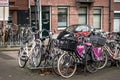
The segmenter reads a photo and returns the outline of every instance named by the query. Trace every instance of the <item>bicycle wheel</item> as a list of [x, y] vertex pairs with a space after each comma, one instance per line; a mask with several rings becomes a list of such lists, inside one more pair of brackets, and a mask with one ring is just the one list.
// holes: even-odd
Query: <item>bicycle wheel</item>
[[98, 69], [98, 64], [96, 59], [95, 61], [95, 57], [93, 52], [91, 50], [90, 53], [86, 53], [85, 58], [85, 66], [88, 72], [93, 73], [95, 73]]
[[53, 59], [52, 64], [52, 69], [55, 74], [60, 75], [57, 68], [57, 63], [59, 58], [61, 54], [57, 54]]
[[107, 65], [108, 59], [107, 52], [104, 50], [103, 49], [102, 55], [102, 59], [98, 61], [98, 69], [102, 69]]
[[116, 63], [117, 68], [119, 68], [120, 70], [120, 60], [117, 60]]
[[41, 52], [39, 46], [36, 46], [33, 51], [30, 62], [30, 65], [34, 67], [39, 67], [41, 62]]
[[[119, 69], [120, 67], [120, 56], [118, 60], [116, 60], [116, 64]], [[118, 51], [118, 55], [120, 55], [120, 48]]]
[[77, 67], [75, 55], [74, 57], [71, 53], [71, 56], [70, 53], [66, 53], [66, 52], [62, 54], [58, 60], [57, 66], [59, 74], [63, 77], [66, 78], [68, 78], [74, 75], [75, 72]]
[[24, 68], [28, 60], [27, 53], [23, 50], [25, 49], [21, 48], [20, 49], [18, 53], [18, 61], [19, 67]]
[[53, 54], [54, 52], [54, 55], [52, 61], [52, 69], [55, 74], [60, 75], [57, 68], [57, 63], [59, 58], [62, 53], [63, 53], [65, 52], [60, 49], [56, 48], [55, 47]]

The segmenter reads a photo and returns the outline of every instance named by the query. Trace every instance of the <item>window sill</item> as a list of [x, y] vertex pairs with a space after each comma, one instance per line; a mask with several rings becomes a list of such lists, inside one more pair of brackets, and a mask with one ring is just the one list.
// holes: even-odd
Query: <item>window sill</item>
[[62, 27], [64, 28], [58, 28], [58, 30], [63, 30], [67, 27]]

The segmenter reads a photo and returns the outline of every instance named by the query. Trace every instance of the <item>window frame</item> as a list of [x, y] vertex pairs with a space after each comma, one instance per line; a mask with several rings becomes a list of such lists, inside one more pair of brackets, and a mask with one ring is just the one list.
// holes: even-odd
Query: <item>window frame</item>
[[120, 2], [120, 0], [114, 0], [114, 2]]
[[[102, 30], [102, 8], [100, 7], [97, 7], [93, 8], [93, 24], [94, 28], [101, 30]], [[94, 25], [94, 15], [99, 15], [100, 17], [100, 28], [96, 28]], [[100, 14], [94, 14], [94, 10], [100, 10]]]
[[[60, 7], [56, 8], [58, 9], [58, 30], [65, 29], [68, 25], [69, 20], [68, 22], [69, 18], [68, 20], [69, 17], [68, 16], [69, 11], [68, 7]], [[60, 26], [59, 25], [59, 15], [66, 15], [66, 26], [62, 26], [64, 27]], [[59, 14], [59, 10], [60, 8], [67, 9], [67, 13], [65, 14]]]
[[[120, 11], [114, 11], [114, 18], [120, 18]], [[117, 17], [116, 15], [117, 13]]]
[[[83, 13], [79, 13], [78, 11], [78, 15], [79, 17], [82, 16], [86, 17], [86, 23], [84, 24], [88, 24], [88, 7], [84, 6], [82, 7], [79, 7], [79, 11], [80, 9], [81, 8], [86, 8], [86, 13], [85, 14]], [[79, 23], [81, 21], [78, 20], [78, 23], [81, 24], [82, 23]]]

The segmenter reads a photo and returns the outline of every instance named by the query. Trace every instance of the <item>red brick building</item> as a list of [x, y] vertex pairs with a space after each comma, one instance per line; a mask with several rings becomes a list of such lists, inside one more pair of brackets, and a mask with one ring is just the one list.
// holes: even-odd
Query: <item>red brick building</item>
[[18, 24], [22, 24], [20, 25], [27, 24], [28, 23], [28, 19], [27, 21], [28, 15], [28, 0], [9, 0], [9, 15], [12, 19], [13, 23]]
[[[101, 29], [105, 31], [120, 31], [120, 0], [63, 0], [39, 0], [41, 1], [42, 11], [42, 28], [50, 29], [50, 30], [54, 29], [59, 32], [60, 31], [64, 29], [67, 26], [74, 24], [87, 24], [93, 26], [98, 29]], [[14, 23], [19, 24], [23, 24], [28, 23], [28, 19], [27, 21], [28, 15], [28, 2], [29, 0], [15, 0], [10, 0], [10, 16], [12, 16], [13, 20]], [[36, 0], [31, 0], [29, 1], [31, 1], [31, 21], [34, 22], [35, 20], [36, 19], [35, 14], [35, 10], [36, 8], [34, 6], [35, 3], [33, 2]], [[40, 18], [38, 17], [37, 17], [38, 20]], [[37, 2], [36, 4], [38, 5]]]
[[[67, 26], [74, 24], [87, 24], [93, 26], [98, 29], [101, 29], [105, 31], [120, 31], [120, 9], [119, 4], [120, 6], [120, 0], [63, 0], [65, 1], [59, 0], [41, 0], [42, 12], [42, 25], [43, 29], [45, 27], [48, 29], [54, 29], [58, 30], [58, 31], [63, 29]], [[35, 0], [32, 0], [32, 4], [33, 2]]]

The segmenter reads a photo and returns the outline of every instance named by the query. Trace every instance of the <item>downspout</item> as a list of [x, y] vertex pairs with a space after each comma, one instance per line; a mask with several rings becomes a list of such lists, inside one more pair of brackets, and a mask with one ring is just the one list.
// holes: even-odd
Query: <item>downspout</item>
[[29, 27], [31, 27], [31, 9], [30, 0], [28, 0], [28, 6], [29, 18]]
[[[39, 29], [41, 32], [42, 28], [42, 7], [41, 0], [38, 0], [38, 17], [39, 23], [38, 21], [39, 25]], [[40, 32], [39, 37], [42, 37], [42, 34]]]
[[33, 0], [35, 1], [35, 29], [38, 29], [37, 22], [37, 0]]
[[109, 0], [109, 32], [111, 32], [111, 0]]

